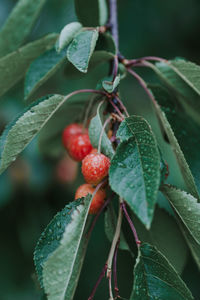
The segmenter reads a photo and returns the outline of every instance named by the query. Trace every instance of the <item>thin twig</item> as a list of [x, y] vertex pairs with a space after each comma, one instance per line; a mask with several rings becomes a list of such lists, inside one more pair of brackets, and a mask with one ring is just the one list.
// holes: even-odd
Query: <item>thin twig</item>
[[85, 110], [85, 115], [83, 123], [83, 128], [86, 128], [86, 126], [89, 116], [91, 109], [95, 99], [96, 99], [96, 95], [92, 95], [91, 99], [90, 99], [88, 104], [87, 107], [86, 112]]
[[122, 221], [122, 216], [123, 216], [122, 212], [121, 203], [122, 203], [120, 199], [120, 201], [119, 210], [117, 223], [115, 232], [112, 243], [109, 254], [107, 262], [108, 267], [107, 272], [107, 277], [109, 277], [110, 272], [111, 274], [113, 258], [117, 242], [120, 236], [121, 227]]
[[124, 116], [123, 115], [119, 109], [113, 102], [109, 97], [108, 100], [112, 106], [113, 106], [120, 117], [124, 120]]
[[128, 111], [127, 110], [120, 98], [119, 98], [116, 94], [115, 97], [120, 104], [122, 109], [123, 109], [127, 117], [129, 117]]
[[104, 123], [102, 127], [99, 139], [98, 146], [98, 153], [101, 153], [101, 150], [102, 138], [106, 127], [110, 121], [112, 117], [110, 116], [109, 116]]
[[115, 298], [117, 299], [119, 296], [119, 290], [117, 280], [117, 257], [120, 241], [120, 237], [117, 242], [114, 255], [113, 270], [114, 284]]
[[109, 20], [110, 27], [111, 31], [111, 33], [115, 42], [117, 50], [117, 54], [118, 52], [119, 42], [118, 29], [117, 12], [117, 0], [109, 0], [110, 15]]
[[133, 223], [127, 211], [125, 202], [123, 201], [122, 200], [121, 205], [122, 209], [127, 220], [133, 233], [135, 240], [136, 243], [138, 247], [140, 246], [141, 242], [138, 237], [137, 232]]
[[142, 86], [146, 93], [153, 102], [154, 104], [156, 101], [152, 94], [148, 88], [144, 80], [135, 72], [131, 69], [128, 68], [127, 70], [132, 76], [136, 78], [140, 85]]
[[99, 277], [92, 291], [90, 296], [89, 296], [88, 300], [92, 300], [93, 299], [97, 289], [101, 281], [105, 275], [107, 268], [107, 264], [105, 264], [105, 266], [103, 268], [102, 272], [101, 272]]
[[151, 56], [146, 56], [144, 57], [136, 59], [126, 60], [125, 59], [125, 63], [127, 67], [133, 66], [138, 63], [145, 61], [152, 61], [163, 62], [167, 62], [167, 60], [159, 57]]
[[115, 55], [113, 63], [113, 72], [112, 77], [113, 75], [113, 81], [112, 79], [113, 83], [117, 75], [118, 71], [118, 57], [119, 56]]
[[112, 287], [112, 272], [109, 272], [109, 275], [107, 275], [109, 283], [109, 300], [114, 300], [113, 296]]

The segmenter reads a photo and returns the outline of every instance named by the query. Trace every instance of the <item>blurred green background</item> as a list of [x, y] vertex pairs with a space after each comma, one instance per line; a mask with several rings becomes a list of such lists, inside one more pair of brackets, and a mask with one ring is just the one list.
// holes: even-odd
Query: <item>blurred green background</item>
[[[61, 157], [49, 154], [57, 154], [56, 147], [60, 145], [60, 134], [56, 134], [52, 144], [47, 144], [42, 139], [38, 147], [38, 139], [34, 140], [25, 150], [20, 157], [0, 178], [0, 300], [31, 300], [41, 299], [41, 294], [34, 275], [33, 254], [34, 248], [40, 234], [54, 215], [58, 211], [67, 203], [73, 200], [75, 188], [84, 181], [79, 171], [75, 182], [58, 175], [58, 170]], [[118, 0], [119, 8], [119, 20], [120, 50], [128, 58], [134, 58], [149, 55], [171, 58], [179, 56], [200, 64], [200, 0], [176, 0], [170, 1], [150, 0]], [[174, 158], [168, 145], [163, 141], [149, 101], [142, 90], [134, 79], [127, 77], [121, 84], [121, 95], [130, 112], [142, 115], [149, 120], [157, 134], [165, 158], [168, 162], [170, 167], [170, 176], [168, 181], [183, 187], [182, 178], [176, 166]], [[105, 236], [103, 225], [103, 217], [102, 215], [92, 235], [77, 291], [75, 296], [75, 300], [87, 299], [104, 264], [109, 250], [109, 243]], [[36, 39], [49, 32], [59, 32], [64, 25], [76, 19], [72, 0], [48, 0], [27, 41]], [[83, 88], [94, 88], [100, 78], [107, 75], [108, 67], [100, 66], [87, 75], [73, 76], [72, 80], [64, 67], [40, 89], [33, 99], [51, 93], [58, 93], [65, 94], [73, 90]], [[0, 130], [20, 112], [25, 106], [23, 98], [23, 81], [3, 96], [0, 102]], [[120, 292], [123, 297], [128, 298], [132, 284], [132, 269], [133, 263], [130, 255], [120, 251], [118, 264], [120, 288]], [[183, 278], [191, 289], [196, 299], [200, 299], [200, 290], [199, 283], [200, 275], [189, 253], [188, 255], [183, 272]], [[6, 0], [0, 0], [0, 27], [3, 24], [16, 1]], [[77, 121], [82, 115], [83, 110], [79, 107], [66, 108], [66, 117], [62, 118], [60, 126], [62, 128], [70, 122], [69, 115], [73, 115]], [[108, 299], [107, 288], [107, 281], [103, 280], [95, 298], [97, 300]], [[140, 70], [140, 74], [148, 81], [153, 78], [151, 72]], [[166, 202], [161, 198], [160, 205], [167, 206]], [[72, 108], [76, 113], [70, 113]], [[49, 131], [53, 130], [50, 125]]]

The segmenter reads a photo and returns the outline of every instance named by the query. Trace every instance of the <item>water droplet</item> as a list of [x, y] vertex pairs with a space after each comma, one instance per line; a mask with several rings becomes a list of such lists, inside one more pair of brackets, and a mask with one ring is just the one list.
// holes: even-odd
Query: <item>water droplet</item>
[[61, 222], [57, 222], [57, 227], [60, 228], [61, 228]]

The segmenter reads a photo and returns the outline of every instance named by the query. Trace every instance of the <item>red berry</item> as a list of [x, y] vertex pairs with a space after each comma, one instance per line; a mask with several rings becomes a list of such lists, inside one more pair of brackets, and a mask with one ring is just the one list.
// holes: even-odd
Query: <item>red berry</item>
[[80, 134], [83, 132], [83, 127], [82, 125], [77, 123], [75, 123], [68, 125], [63, 131], [62, 137], [62, 141], [64, 146], [67, 150], [68, 147], [68, 144], [71, 137], [75, 135]]
[[82, 163], [82, 172], [86, 182], [92, 184], [97, 185], [102, 179], [108, 175], [108, 171], [110, 166], [110, 162], [109, 158], [102, 154], [96, 153], [89, 153], [84, 159]]
[[[92, 200], [92, 202], [90, 206], [89, 213], [90, 214], [96, 214], [100, 209], [104, 203], [105, 197], [106, 197], [106, 193], [105, 190], [101, 189], [99, 189], [96, 193]], [[75, 200], [86, 196], [89, 194], [93, 194], [95, 190], [90, 184], [82, 184], [77, 190], [75, 196]]]
[[76, 161], [81, 161], [91, 152], [92, 148], [92, 146], [88, 134], [78, 134], [71, 137], [67, 146], [67, 149], [70, 156]]

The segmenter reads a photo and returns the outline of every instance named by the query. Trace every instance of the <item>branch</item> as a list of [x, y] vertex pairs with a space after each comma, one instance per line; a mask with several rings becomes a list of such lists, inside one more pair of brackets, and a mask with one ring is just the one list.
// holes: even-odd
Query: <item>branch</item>
[[116, 44], [117, 52], [118, 55], [119, 40], [118, 31], [117, 11], [117, 0], [109, 0], [110, 16], [109, 23], [111, 31], [112, 36]]

